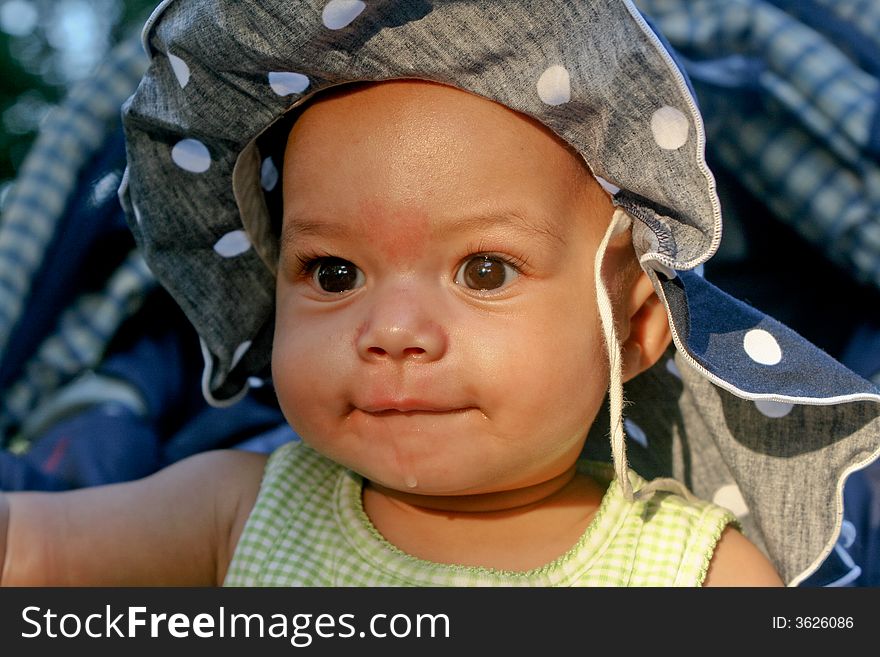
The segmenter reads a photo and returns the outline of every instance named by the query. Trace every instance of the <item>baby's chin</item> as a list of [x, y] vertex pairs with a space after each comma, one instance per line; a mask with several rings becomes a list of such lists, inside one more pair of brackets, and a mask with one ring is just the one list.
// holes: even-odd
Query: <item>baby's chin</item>
[[381, 489], [410, 495], [450, 497], [479, 495], [497, 490], [504, 487], [497, 486], [487, 477], [480, 473], [471, 473], [459, 469], [454, 472], [443, 464], [422, 461], [403, 467], [395, 467], [385, 463], [378, 467], [369, 467], [369, 464], [353, 463], [347, 467], [362, 476], [367, 484]]
[[[436, 497], [440, 498], [471, 497], [494, 493], [507, 490], [509, 486], [497, 480], [491, 473], [480, 467], [474, 468], [462, 463], [462, 459], [435, 454], [432, 458], [408, 460], [401, 459], [402, 463], [398, 462], [372, 462], [358, 459], [347, 461], [342, 458], [332, 458], [363, 477], [365, 484], [389, 493], [395, 493], [399, 496], [415, 496], [419, 498]], [[427, 500], [420, 500], [427, 504]]]
[[556, 471], [544, 473], [539, 473], [523, 465], [504, 462], [487, 450], [480, 454], [473, 453], [466, 456], [436, 453], [421, 459], [404, 460], [399, 462], [353, 463], [346, 466], [359, 474], [371, 485], [406, 495], [445, 498], [463, 497], [476, 498], [503, 495], [542, 484], [557, 475]]
[[350, 431], [338, 428], [300, 434], [304, 442], [326, 457], [386, 488], [442, 495], [465, 494], [489, 484], [493, 474], [487, 465], [499, 459], [498, 448], [491, 436], [484, 435], [475, 427], [467, 426], [464, 431], [456, 427], [438, 427], [436, 431], [426, 427], [393, 427], [389, 430], [377, 431], [373, 429]]
[[450, 481], [448, 477], [440, 477], [408, 472], [389, 477], [374, 478], [364, 475], [365, 484], [389, 492], [394, 492], [404, 495], [412, 495], [422, 497], [440, 497], [444, 498], [477, 496], [497, 492], [490, 486], [470, 483]]
[[395, 431], [346, 431], [327, 427], [315, 432], [316, 439], [307, 434], [302, 436], [304, 441], [321, 454], [360, 475], [366, 480], [388, 491], [430, 497], [473, 497], [512, 492], [542, 484], [570, 468], [576, 460], [579, 449], [551, 456], [527, 441], [514, 444], [506, 433], [500, 436], [488, 431], [482, 422], [472, 422], [464, 427], [438, 427], [439, 431], [402, 429]]

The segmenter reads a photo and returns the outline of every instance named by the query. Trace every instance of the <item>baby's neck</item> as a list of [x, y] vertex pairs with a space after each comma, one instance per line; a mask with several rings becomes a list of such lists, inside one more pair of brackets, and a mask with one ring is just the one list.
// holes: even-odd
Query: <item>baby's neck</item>
[[433, 562], [519, 571], [540, 567], [565, 554], [578, 540], [592, 520], [605, 492], [600, 484], [572, 468], [556, 478], [527, 488], [473, 496], [425, 496], [388, 489], [372, 483], [366, 484], [363, 495], [364, 509], [378, 531], [390, 542], [408, 554]]

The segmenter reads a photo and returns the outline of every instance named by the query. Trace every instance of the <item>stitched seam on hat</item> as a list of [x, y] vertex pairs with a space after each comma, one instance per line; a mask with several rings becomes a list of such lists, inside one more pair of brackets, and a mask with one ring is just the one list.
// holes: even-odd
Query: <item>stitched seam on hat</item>
[[645, 208], [635, 203], [625, 196], [619, 194], [615, 199], [616, 203], [623, 208], [631, 215], [636, 218], [648, 227], [654, 234], [657, 238], [659, 247], [659, 254], [672, 258], [676, 258], [677, 248], [673, 235], [668, 228]]

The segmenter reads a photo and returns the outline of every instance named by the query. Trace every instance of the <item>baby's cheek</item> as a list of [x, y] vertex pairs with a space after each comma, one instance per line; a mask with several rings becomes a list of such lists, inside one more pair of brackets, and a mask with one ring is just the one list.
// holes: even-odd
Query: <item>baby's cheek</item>
[[313, 436], [325, 435], [331, 401], [321, 382], [321, 377], [314, 375], [305, 364], [303, 368], [296, 368], [292, 374], [283, 376], [276, 384], [276, 392], [282, 412], [294, 431], [308, 442], [312, 442]]
[[591, 339], [591, 333], [579, 322], [562, 322], [554, 326], [540, 327], [545, 336], [539, 348], [531, 349], [524, 361], [526, 376], [531, 388], [528, 392], [534, 403], [543, 405], [544, 411], [582, 416], [589, 413], [596, 398], [603, 397], [607, 383], [607, 359], [597, 340]]
[[347, 342], [344, 337], [326, 328], [301, 325], [296, 330], [287, 332], [284, 336], [276, 336], [273, 353], [273, 377], [279, 403], [289, 422], [299, 431], [311, 429], [344, 412], [345, 391], [350, 379], [345, 356]]
[[321, 374], [314, 369], [321, 364], [314, 348], [309, 348], [308, 342], [302, 334], [288, 334], [281, 337], [277, 335], [273, 347], [272, 364], [273, 380], [280, 405], [285, 412], [295, 407], [300, 407], [309, 401], [310, 387], [314, 394], [314, 388], [309, 385], [310, 381], [320, 380]]

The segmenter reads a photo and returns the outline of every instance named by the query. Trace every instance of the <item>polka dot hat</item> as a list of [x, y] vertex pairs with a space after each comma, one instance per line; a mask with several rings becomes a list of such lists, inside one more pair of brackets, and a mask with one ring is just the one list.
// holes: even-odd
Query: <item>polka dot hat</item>
[[[137, 241], [154, 273], [179, 302], [201, 336], [205, 360], [204, 395], [214, 404], [234, 403], [246, 391], [249, 377], [264, 371], [270, 359], [277, 241], [271, 217], [281, 162], [259, 149], [259, 137], [286, 113], [328, 87], [358, 81], [419, 78], [457, 86], [540, 120], [580, 153], [616, 203], [632, 217], [634, 247], [667, 308], [675, 346], [657, 366], [627, 384], [627, 451], [630, 464], [645, 477], [671, 476], [685, 483], [697, 495], [732, 509], [747, 535], [767, 553], [790, 585], [805, 579], [832, 550], [841, 528], [843, 485], [848, 474], [875, 459], [880, 451], [879, 391], [771, 318], [719, 291], [694, 271], [717, 250], [722, 216], [712, 177], [704, 160], [704, 129], [689, 86], [663, 43], [628, 0], [502, 0], [482, 3], [453, 1], [267, 0], [165, 0], [144, 27], [144, 43], [152, 62], [136, 93], [123, 107], [129, 166], [120, 194]], [[590, 456], [608, 458], [607, 423], [598, 420], [586, 445]]]

